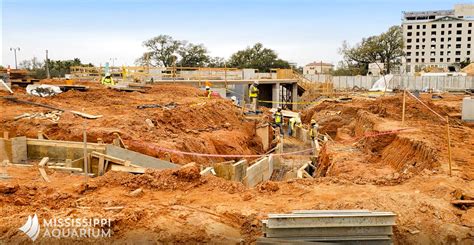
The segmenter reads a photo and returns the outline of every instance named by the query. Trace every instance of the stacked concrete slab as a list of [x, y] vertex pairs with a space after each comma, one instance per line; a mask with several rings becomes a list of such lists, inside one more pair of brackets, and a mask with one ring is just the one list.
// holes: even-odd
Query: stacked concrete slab
[[269, 214], [268, 219], [262, 221], [264, 237], [257, 240], [257, 244], [282, 243], [319, 242], [326, 242], [342, 244], [392, 244], [392, 228], [395, 224], [396, 215], [391, 212], [372, 212], [368, 210], [302, 210], [287, 214]]

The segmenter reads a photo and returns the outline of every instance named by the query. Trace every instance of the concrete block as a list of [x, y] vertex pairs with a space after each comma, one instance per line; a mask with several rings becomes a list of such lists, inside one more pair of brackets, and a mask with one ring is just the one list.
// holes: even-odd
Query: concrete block
[[234, 170], [233, 181], [242, 182], [244, 179], [247, 173], [247, 169], [248, 165], [247, 160], [242, 160], [238, 162], [234, 164], [233, 163]]
[[474, 99], [469, 97], [467, 97], [463, 99], [462, 108], [462, 120], [468, 122], [474, 122]]
[[253, 187], [262, 182], [266, 180], [270, 179], [271, 175], [273, 171], [273, 162], [271, 163], [270, 164], [269, 157], [265, 157], [260, 160], [251, 166], [247, 168], [247, 174], [244, 180], [244, 184], [248, 186], [249, 187]]
[[23, 164], [27, 163], [27, 138], [24, 136], [20, 137], [16, 137], [11, 139], [11, 145], [12, 149], [11, 150], [12, 154], [11, 161], [12, 163]]

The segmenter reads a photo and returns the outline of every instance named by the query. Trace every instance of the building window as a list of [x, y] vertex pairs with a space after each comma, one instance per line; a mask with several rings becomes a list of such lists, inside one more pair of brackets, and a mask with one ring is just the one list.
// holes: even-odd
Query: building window
[[436, 49], [436, 45], [431, 45], [431, 49]]
[[409, 50], [413, 47], [410, 45], [408, 45], [407, 48]]
[[422, 49], [425, 49], [425, 45], [422, 45]]
[[462, 23], [457, 23], [457, 27], [460, 28], [458, 27], [462, 27]]
[[471, 34], [472, 32], [472, 30], [468, 30], [468, 34]]
[[449, 50], [451, 48], [451, 44], [448, 44], [447, 47]]
[[416, 29], [420, 29], [420, 25], [418, 25], [417, 24]]
[[412, 39], [407, 39], [407, 43], [411, 43], [412, 41]]
[[443, 62], [445, 60], [442, 58], [440, 58], [440, 62]]
[[419, 61], [418, 57], [417, 59], [416, 57], [415, 62], [418, 63]]
[[420, 32], [416, 32], [416, 36], [419, 36]]
[[440, 51], [440, 55], [444, 55], [444, 51]]
[[468, 36], [467, 41], [471, 41], [471, 37], [469, 37]]
[[467, 45], [467, 48], [471, 48], [471, 44], [469, 42]]
[[416, 45], [416, 49], [419, 49], [419, 45]]
[[444, 44], [441, 44], [440, 47], [442, 50], [444, 48]]
[[452, 31], [450, 29], [448, 32], [448, 35], [452, 34]]
[[419, 56], [419, 52], [416, 52], [416, 56]]
[[412, 36], [412, 32], [408, 32], [407, 35], [408, 36]]
[[412, 25], [408, 25], [407, 28], [407, 29], [411, 30], [413, 28]]
[[448, 63], [451, 62], [451, 58], [447, 58], [447, 61]]
[[425, 42], [427, 40], [424, 38], [423, 37], [422, 42]]
[[444, 28], [445, 28], [445, 24], [442, 24], [441, 27]]
[[436, 24], [432, 24], [431, 28], [436, 28]]
[[426, 29], [426, 25], [423, 25], [423, 29]]
[[430, 61], [432, 63], [436, 62], [435, 61], [435, 58], [431, 58]]
[[462, 35], [462, 30], [457, 30], [456, 33], [458, 35]]
[[436, 38], [431, 38], [431, 42], [436, 42]]
[[432, 35], [436, 35], [436, 31], [432, 31], [431, 34]]
[[445, 33], [445, 31], [441, 31], [441, 35], [444, 35]]
[[449, 37], [447, 41], [449, 41], [447, 42], [451, 41], [451, 37]]
[[455, 58], [455, 62], [460, 62], [461, 61], [460, 58]]
[[417, 37], [416, 42], [419, 43], [419, 39]]
[[450, 29], [452, 26], [451, 22], [448, 26]]
[[420, 55], [425, 56], [425, 52], [424, 51], [420, 53], [422, 54]]
[[461, 37], [457, 37], [456, 40], [458, 42], [462, 41], [462, 38]]
[[468, 49], [467, 54], [468, 55], [470, 55], [470, 51]]
[[472, 23], [469, 23], [468, 26], [471, 27], [472, 27]]
[[426, 32], [422, 32], [422, 35], [425, 36], [426, 34]]
[[441, 42], [444, 42], [444, 38], [441, 38]]
[[430, 51], [430, 56], [435, 56], [436, 54], [435, 50], [434, 52], [433, 50], [431, 53]]
[[411, 52], [407, 52], [407, 56], [411, 56], [412, 53]]
[[411, 59], [407, 59], [407, 63], [411, 63]]
[[424, 63], [425, 61], [424, 57], [423, 59], [422, 57], [421, 62]]
[[458, 49], [461, 48], [461, 44], [456, 44], [456, 48]]
[[455, 55], [461, 55], [461, 51], [457, 51], [456, 50]]
[[448, 56], [451, 55], [451, 51], [447, 51], [447, 54]]

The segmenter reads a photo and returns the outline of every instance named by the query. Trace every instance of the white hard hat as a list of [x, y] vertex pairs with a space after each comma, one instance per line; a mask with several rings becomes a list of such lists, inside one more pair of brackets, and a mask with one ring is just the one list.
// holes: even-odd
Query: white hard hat
[[106, 75], [104, 76], [110, 76], [112, 75], [108, 72], [104, 74]]
[[235, 96], [231, 96], [231, 100], [234, 101], [238, 100], [237, 99], [237, 97]]
[[205, 89], [208, 90], [211, 88], [208, 86], [206, 86]]
[[259, 85], [259, 81], [255, 80], [254, 83], [254, 84]]

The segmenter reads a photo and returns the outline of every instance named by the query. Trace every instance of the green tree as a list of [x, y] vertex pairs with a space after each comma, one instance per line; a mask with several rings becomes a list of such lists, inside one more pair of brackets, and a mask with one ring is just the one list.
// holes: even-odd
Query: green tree
[[372, 36], [367, 38], [363, 38], [361, 42], [352, 47], [345, 41], [339, 51], [344, 57], [345, 62], [347, 63], [349, 67], [354, 67], [361, 69], [368, 66], [368, 64], [380, 62], [384, 64], [384, 73], [390, 73], [395, 65], [401, 64], [401, 59], [404, 55], [403, 48], [403, 38], [402, 31], [400, 26], [391, 26], [388, 31], [376, 36]]
[[182, 46], [177, 52], [180, 57], [179, 61], [178, 61], [177, 65], [183, 67], [202, 67], [206, 66], [209, 62], [210, 58], [207, 54], [208, 52], [206, 48], [205, 48], [203, 44], [196, 45], [191, 43]]
[[253, 68], [257, 69], [262, 72], [267, 72], [272, 68], [290, 68], [290, 64], [286, 61], [278, 58], [278, 56], [274, 50], [266, 48], [265, 49], [261, 43], [257, 43], [252, 47], [248, 47], [244, 50], [238, 51], [231, 56], [228, 62], [229, 67], [248, 68]]
[[207, 66], [209, 67], [222, 68], [226, 66], [226, 62], [224, 58], [220, 57], [209, 57], [209, 60]]
[[160, 35], [150, 39], [143, 42], [143, 46], [147, 48], [147, 51], [135, 62], [142, 65], [158, 66], [171, 67], [177, 59], [177, 53], [182, 45], [182, 41], [174, 40], [171, 36], [165, 35]]

